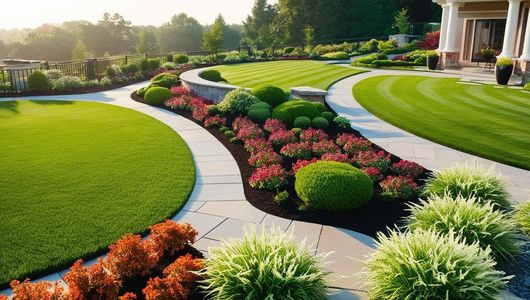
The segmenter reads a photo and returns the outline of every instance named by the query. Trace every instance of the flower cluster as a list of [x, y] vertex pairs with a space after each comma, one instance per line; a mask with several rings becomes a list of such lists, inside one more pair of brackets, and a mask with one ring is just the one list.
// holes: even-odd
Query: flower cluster
[[261, 137], [257, 137], [259, 138], [252, 139], [248, 139], [244, 141], [244, 149], [248, 152], [252, 154], [265, 149], [272, 149], [271, 145], [268, 141]]
[[293, 175], [297, 175], [296, 174], [301, 168], [311, 164], [314, 163], [315, 163], [319, 160], [316, 158], [314, 158], [310, 160], [304, 160], [300, 159], [296, 161], [296, 162], [292, 164], [292, 169]]
[[341, 146], [342, 148], [347, 143], [355, 138], [357, 138], [355, 135], [346, 133], [342, 133], [337, 135], [336, 141], [337, 145]]
[[176, 97], [189, 96], [191, 96], [191, 92], [184, 86], [180, 85], [178, 86], [173, 86], [171, 89], [172, 94]]
[[338, 152], [334, 153], [326, 153], [322, 155], [321, 160], [326, 161], [333, 161], [345, 163], [350, 163], [350, 159], [347, 154], [346, 154]]
[[357, 154], [357, 152], [362, 151], [367, 151], [371, 149], [371, 142], [366, 139], [358, 137], [354, 137], [347, 141], [343, 148], [348, 154], [353, 155]]
[[291, 143], [286, 145], [281, 148], [280, 153], [285, 156], [292, 158], [305, 159], [307, 159], [311, 157], [312, 149], [311, 144], [308, 142], [301, 142], [299, 143]]
[[379, 169], [383, 173], [387, 171], [389, 167], [391, 162], [390, 158], [390, 154], [388, 154], [382, 150], [377, 153], [373, 151], [359, 151], [353, 158], [354, 163], [360, 168], [363, 169], [370, 167], [374, 167]]
[[391, 171], [398, 175], [407, 177], [413, 179], [417, 178], [424, 170], [424, 168], [418, 164], [417, 163], [405, 160], [401, 160], [398, 162], [393, 164], [391, 168]]
[[192, 99], [189, 95], [185, 95], [178, 97], [174, 97], [170, 99], [165, 102], [165, 106], [169, 107], [172, 109], [178, 109], [180, 110], [189, 109], [188, 104], [191, 100]]
[[255, 123], [249, 119], [245, 116], [246, 117], [238, 117], [233, 121], [232, 126], [233, 130], [236, 132], [240, 130], [241, 128], [248, 127], [254, 125], [255, 125]]
[[340, 149], [339, 148], [333, 141], [329, 140], [320, 140], [322, 141], [314, 142], [312, 145], [312, 150], [314, 154], [320, 157], [321, 156], [325, 154], [331, 154], [340, 153]]
[[383, 177], [383, 175], [379, 169], [375, 167], [368, 167], [361, 170], [373, 181], [371, 182], [376, 182], [380, 181]]
[[209, 114], [208, 110], [208, 106], [203, 98], [192, 98], [188, 105], [190, 108], [192, 112], [192, 117], [197, 120], [199, 121], [203, 121]]
[[300, 135], [300, 140], [303, 142], [309, 142], [311, 143], [320, 141], [328, 139], [328, 135], [321, 129], [317, 129], [310, 128], [303, 130]]
[[226, 124], [227, 120], [225, 117], [215, 116], [211, 116], [213, 117], [208, 117], [208, 118], [204, 120], [204, 126], [208, 128], [217, 126], [218, 127], [227, 125]]
[[237, 133], [236, 137], [240, 140], [245, 141], [249, 139], [254, 139], [263, 136], [263, 132], [261, 128], [257, 125], [253, 123], [250, 125], [240, 128], [237, 132]]
[[287, 184], [288, 180], [288, 172], [279, 165], [273, 165], [269, 166], [264, 166], [256, 170], [251, 176], [249, 180], [250, 186], [256, 188], [270, 190], [274, 190], [283, 186]]
[[273, 144], [278, 145], [285, 145], [291, 143], [297, 142], [297, 138], [295, 132], [288, 130], [280, 129], [271, 133], [269, 137], [269, 141]]
[[167, 254], [171, 255], [183, 249], [187, 245], [194, 244], [198, 233], [189, 223], [179, 224], [169, 220], [166, 221], [149, 227], [151, 233], [150, 238], [160, 256]]
[[409, 199], [417, 192], [418, 188], [416, 184], [412, 179], [402, 176], [387, 176], [387, 178], [379, 183], [382, 190], [381, 195], [384, 199], [389, 200], [398, 199], [396, 198], [405, 199]]
[[282, 121], [275, 119], [270, 118], [265, 121], [263, 128], [267, 131], [271, 133], [273, 133], [280, 130], [286, 130], [286, 125]]
[[282, 162], [282, 157], [276, 153], [276, 152], [271, 149], [265, 149], [267, 150], [263, 150], [253, 153], [248, 160], [248, 162], [251, 166], [256, 167], [268, 166], [272, 165], [279, 164]]

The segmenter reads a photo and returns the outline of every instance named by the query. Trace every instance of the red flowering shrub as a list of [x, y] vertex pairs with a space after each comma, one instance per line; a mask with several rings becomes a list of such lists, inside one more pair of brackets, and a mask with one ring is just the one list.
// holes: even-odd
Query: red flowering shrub
[[334, 153], [326, 153], [322, 155], [321, 160], [326, 161], [333, 161], [346, 163], [350, 163], [350, 160], [347, 154], [346, 154], [338, 152]]
[[391, 168], [391, 171], [398, 175], [408, 177], [412, 179], [414, 179], [420, 175], [424, 170], [424, 168], [418, 164], [417, 163], [405, 160], [401, 160], [398, 162], [393, 164]]
[[204, 122], [204, 126], [208, 128], [218, 126], [218, 127], [227, 125], [226, 124], [227, 120], [225, 117], [215, 116], [211, 116], [213, 117], [208, 117]]
[[263, 128], [267, 131], [271, 133], [273, 133], [280, 130], [286, 130], [286, 126], [285, 123], [279, 120], [270, 118], [265, 121]]
[[368, 167], [361, 170], [373, 181], [371, 182], [377, 182], [383, 179], [383, 175], [378, 168], [374, 167]]
[[275, 152], [271, 149], [266, 149], [268, 150], [262, 150], [258, 152], [253, 153], [248, 160], [248, 162], [251, 166], [256, 167], [268, 166], [272, 165], [279, 164], [282, 162], [282, 157]]
[[374, 167], [378, 169], [383, 173], [387, 171], [389, 167], [391, 162], [390, 158], [390, 154], [388, 154], [382, 150], [377, 153], [373, 151], [360, 151], [353, 157], [353, 161], [359, 168], [364, 169], [370, 167]]
[[422, 41], [418, 41], [418, 45], [420, 49], [427, 50], [433, 50], [438, 48], [439, 44], [440, 35], [440, 31], [435, 31], [437, 32], [428, 32], [426, 35], [426, 39]]
[[303, 142], [311, 142], [309, 143], [317, 142], [319, 141], [328, 139], [328, 135], [321, 129], [317, 129], [309, 128], [304, 130], [303, 130], [300, 135], [300, 140]]
[[174, 97], [166, 101], [164, 104], [172, 109], [176, 109], [185, 110], [183, 109], [189, 110], [190, 108], [188, 105], [192, 99], [192, 97], [188, 95], [183, 95], [178, 97]]
[[311, 144], [308, 142], [302, 142], [300, 143], [291, 143], [286, 145], [281, 148], [280, 153], [285, 156], [292, 158], [305, 159], [309, 159], [311, 156], [312, 151]]
[[271, 144], [263, 138], [259, 137], [258, 138], [252, 139], [248, 139], [244, 141], [244, 149], [248, 152], [252, 154], [261, 151], [271, 149]]
[[355, 135], [346, 133], [342, 133], [338, 135], [336, 139], [336, 144], [342, 147], [347, 143], [355, 138], [358, 138]]
[[314, 158], [310, 160], [302, 160], [300, 159], [296, 161], [296, 162], [292, 164], [292, 168], [293, 176], [294, 174], [295, 176], [299, 169], [313, 163], [317, 162], [319, 160], [316, 158]]
[[412, 179], [402, 176], [387, 176], [386, 179], [380, 182], [380, 186], [382, 190], [381, 195], [384, 199], [388, 200], [399, 199], [409, 199], [417, 192], [418, 188], [416, 184]]
[[253, 125], [246, 126], [239, 129], [236, 136], [238, 139], [244, 141], [248, 139], [254, 139], [258, 137], [262, 137], [263, 136], [263, 132], [259, 127], [258, 125], [252, 124]]
[[287, 184], [288, 179], [288, 175], [285, 169], [284, 169], [279, 165], [273, 165], [271, 166], [264, 166], [256, 170], [251, 176], [249, 180], [249, 183], [251, 187], [257, 188], [261, 189], [274, 190], [278, 188]]
[[171, 89], [172, 94], [176, 96], [177, 97], [186, 96], [190, 96], [191, 94], [191, 93], [185, 86], [179, 85], [181, 86], [173, 86]]
[[174, 262], [164, 269], [163, 274], [167, 277], [178, 277], [182, 285], [189, 291], [192, 287], [193, 283], [201, 279], [201, 276], [195, 273], [195, 272], [199, 271], [204, 268], [204, 260], [199, 258], [195, 259], [189, 254], [180, 257]]
[[99, 262], [89, 267], [83, 266], [83, 261], [81, 260], [76, 261], [64, 278], [69, 287], [69, 295], [71, 299], [80, 300], [117, 299], [121, 284], [117, 277], [106, 270], [103, 266], [103, 262], [100, 258]]
[[288, 130], [281, 129], [275, 131], [271, 133], [269, 137], [269, 141], [273, 144], [278, 145], [285, 145], [289, 143], [293, 143], [297, 141], [297, 138], [295, 132]]
[[248, 127], [256, 124], [245, 116], [246, 117], [238, 117], [233, 121], [232, 126], [233, 130], [236, 132], [238, 132], [241, 128], [246, 127]]
[[123, 295], [119, 297], [119, 300], [135, 300], [137, 299], [137, 295], [133, 293], [129, 292], [128, 292]]
[[362, 151], [366, 151], [371, 149], [371, 142], [366, 139], [358, 137], [355, 137], [351, 139], [343, 146], [343, 148], [348, 154], [353, 155], [357, 154], [357, 152]]
[[[65, 292], [63, 287], [57, 282], [42, 281], [40, 282], [32, 283], [27, 279], [21, 283], [21, 282], [17, 280], [13, 280], [10, 284], [14, 298], [12, 299], [21, 300], [60, 300], [65, 299]], [[9, 299], [5, 295], [3, 299]]]
[[146, 286], [142, 291], [144, 294], [146, 300], [172, 300], [187, 299], [187, 290], [181, 285], [179, 277], [168, 277], [164, 278], [157, 277], [149, 279], [149, 280]]
[[187, 245], [195, 243], [198, 233], [189, 223], [180, 224], [170, 220], [166, 220], [166, 221], [149, 227], [151, 234], [149, 238], [158, 253], [158, 256], [162, 256], [165, 252], [171, 255], [185, 248]]
[[203, 98], [195, 97], [191, 99], [191, 100], [188, 104], [188, 105], [192, 112], [192, 117], [197, 120], [200, 121], [204, 120], [209, 115], [208, 110], [208, 106]]
[[143, 241], [139, 235], [134, 235], [128, 234], [123, 237], [114, 244], [108, 247], [110, 249], [104, 265], [114, 274], [120, 278], [125, 278], [148, 274], [151, 268], [155, 266], [160, 256], [158, 251], [154, 251], [154, 243], [150, 240]]
[[331, 154], [340, 153], [340, 149], [339, 148], [333, 141], [329, 140], [321, 140], [323, 141], [315, 142], [313, 143], [312, 148], [313, 153], [318, 156], [321, 156], [325, 154]]

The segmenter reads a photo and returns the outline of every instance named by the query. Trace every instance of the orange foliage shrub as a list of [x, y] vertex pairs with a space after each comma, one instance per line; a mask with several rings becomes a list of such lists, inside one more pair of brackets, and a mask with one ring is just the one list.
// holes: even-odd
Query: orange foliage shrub
[[171, 255], [183, 249], [188, 244], [193, 244], [198, 234], [198, 232], [189, 224], [179, 224], [170, 220], [166, 220], [165, 222], [154, 225], [150, 227], [151, 234], [150, 239], [161, 256], [165, 253]]
[[129, 292], [128, 292], [123, 295], [119, 297], [119, 300], [135, 300], [137, 299], [137, 295], [133, 293]]
[[159, 260], [160, 256], [157, 252], [152, 250], [152, 246], [150, 240], [142, 241], [140, 235], [129, 235], [124, 236], [113, 245], [109, 247], [110, 250], [106, 259], [105, 265], [113, 274], [122, 279], [143, 275], [147, 275], [150, 270], [154, 267]]
[[174, 300], [187, 299], [187, 290], [182, 286], [178, 277], [167, 277], [162, 279], [158, 277], [149, 279], [147, 286], [143, 290], [146, 300]]
[[[11, 281], [10, 285], [13, 292], [14, 299], [19, 300], [60, 300], [65, 299], [65, 295], [63, 287], [57, 282], [53, 283], [52, 282], [44, 281], [32, 283], [27, 279], [21, 283], [20, 281], [16, 280]], [[6, 296], [4, 299], [8, 299]]]
[[99, 262], [89, 267], [83, 266], [83, 261], [79, 260], [72, 266], [70, 271], [64, 277], [70, 289], [70, 298], [73, 300], [85, 300], [108, 299], [117, 299], [121, 283], [114, 275], [105, 270], [102, 260], [100, 258]]
[[189, 254], [180, 257], [174, 262], [164, 269], [163, 274], [167, 277], [178, 277], [182, 285], [188, 290], [190, 290], [194, 282], [202, 278], [193, 272], [199, 271], [204, 268], [204, 263], [203, 259], [195, 259]]

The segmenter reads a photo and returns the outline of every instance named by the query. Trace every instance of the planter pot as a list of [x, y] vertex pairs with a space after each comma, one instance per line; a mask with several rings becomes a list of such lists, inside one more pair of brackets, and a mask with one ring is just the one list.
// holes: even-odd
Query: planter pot
[[496, 66], [496, 80], [499, 85], [507, 85], [512, 74], [513, 70], [513, 65], [509, 66]]
[[428, 56], [427, 59], [427, 66], [429, 70], [435, 70], [437, 67], [439, 60], [439, 56]]

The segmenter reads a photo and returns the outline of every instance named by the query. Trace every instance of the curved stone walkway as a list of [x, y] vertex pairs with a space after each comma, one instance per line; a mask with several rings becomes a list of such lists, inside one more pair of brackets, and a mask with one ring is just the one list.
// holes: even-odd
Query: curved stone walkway
[[[99, 93], [76, 95], [11, 98], [0, 98], [0, 101], [23, 100], [68, 100], [91, 101], [120, 106], [138, 111], [155, 118], [171, 127], [185, 140], [192, 152], [196, 169], [196, 185], [186, 205], [172, 220], [179, 222], [190, 222], [199, 232], [199, 238], [194, 246], [205, 253], [209, 247], [220, 245], [220, 239], [241, 238], [244, 226], [260, 224], [257, 230], [274, 226], [291, 233], [296, 241], [305, 240], [314, 247], [316, 253], [333, 252], [327, 259], [331, 262], [327, 267], [332, 273], [330, 277], [331, 299], [362, 299], [367, 298], [362, 286], [362, 280], [358, 275], [362, 268], [361, 260], [373, 250], [374, 242], [371, 237], [349, 230], [316, 224], [290, 220], [270, 215], [255, 208], [246, 201], [240, 172], [236, 162], [230, 153], [216, 138], [203, 128], [190, 120], [169, 111], [133, 101], [129, 96], [133, 91], [147, 84], [145, 82], [118, 89]], [[35, 280], [63, 281], [63, 275], [69, 270], [64, 270]], [[9, 295], [11, 290], [5, 290], [0, 293]], [[96, 259], [86, 262], [91, 265]]]
[[329, 89], [326, 101], [338, 114], [347, 118], [352, 122], [352, 127], [374, 143], [382, 147], [387, 151], [407, 160], [416, 162], [429, 169], [434, 170], [450, 166], [456, 163], [475, 160], [479, 163], [488, 166], [495, 164], [496, 170], [502, 173], [510, 184], [508, 189], [514, 204], [530, 200], [530, 171], [525, 170], [496, 162], [453, 149], [416, 136], [392, 125], [371, 114], [358, 103], [352, 93], [352, 87], [359, 82], [368, 78], [381, 75], [412, 75], [438, 77], [452, 77], [461, 78], [457, 75], [443, 72], [428, 72], [385, 70], [379, 70], [371, 69], [371, 71], [344, 79], [336, 83]]

